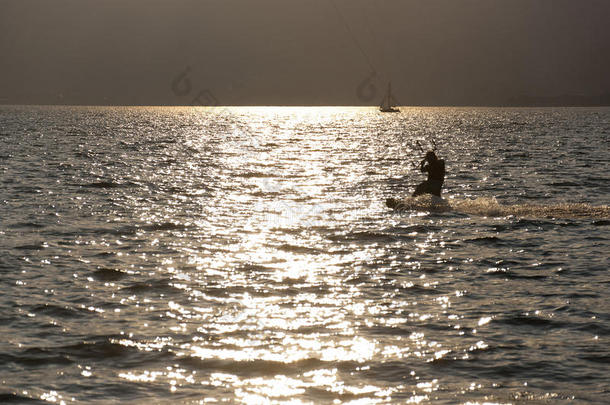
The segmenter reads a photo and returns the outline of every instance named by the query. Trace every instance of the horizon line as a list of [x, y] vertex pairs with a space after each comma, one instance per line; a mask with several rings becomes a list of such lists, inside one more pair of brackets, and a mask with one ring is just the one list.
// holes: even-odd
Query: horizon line
[[[372, 108], [379, 109], [378, 105], [347, 105], [331, 104], [327, 105], [317, 104], [240, 104], [214, 105], [196, 105], [174, 104], [70, 104], [48, 103], [34, 103], [30, 104], [18, 103], [6, 103], [0, 102], [0, 106], [28, 107], [160, 107], [183, 108], [207, 108], [211, 109], [216, 108], [249, 107], [270, 107], [277, 108], [281, 107], [292, 108], [313, 108], [317, 107], [356, 108]], [[504, 104], [431, 104], [409, 105], [397, 105], [396, 108], [472, 108], [476, 107], [483, 108], [549, 108], [610, 107], [610, 103], [606, 104]]]

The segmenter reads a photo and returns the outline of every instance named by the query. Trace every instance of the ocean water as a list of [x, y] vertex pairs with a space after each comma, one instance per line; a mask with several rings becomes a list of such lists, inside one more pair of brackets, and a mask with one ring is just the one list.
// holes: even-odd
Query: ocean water
[[[473, 403], [610, 403], [610, 230], [610, 108], [403, 108], [400, 114], [382, 114], [371, 108], [127, 108], [3, 106], [0, 111], [0, 402], [155, 403], [359, 403]], [[434, 140], [448, 170], [443, 200], [405, 198], [401, 210], [388, 210], [384, 199], [407, 197], [423, 176], [411, 165], [422, 157], [417, 142], [427, 149]]]

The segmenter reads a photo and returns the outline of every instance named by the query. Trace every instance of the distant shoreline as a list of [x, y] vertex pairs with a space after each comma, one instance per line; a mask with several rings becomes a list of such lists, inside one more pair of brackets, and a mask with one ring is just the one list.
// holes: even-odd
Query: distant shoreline
[[[598, 95], [588, 95], [568, 94], [556, 96], [543, 96], [521, 95], [508, 97], [504, 100], [490, 103], [479, 102], [465, 103], [421, 103], [405, 104], [402, 108], [415, 107], [447, 107], [451, 108], [464, 107], [515, 108], [542, 107], [610, 107], [610, 92]], [[331, 104], [309, 103], [298, 104], [294, 103], [280, 104], [252, 103], [217, 105], [201, 105], [158, 103], [145, 104], [95, 103], [63, 102], [65, 103], [47, 102], [25, 103], [19, 100], [9, 100], [5, 98], [0, 100], [0, 105], [62, 106], [117, 107], [207, 107], [213, 108], [230, 107], [264, 107], [269, 106], [278, 107], [282, 106], [291, 107], [379, 107], [375, 104], [357, 104], [353, 105], [341, 104]]]
[[[28, 107], [134, 107], [172, 107], [181, 108], [185, 107], [210, 108], [241, 107], [285, 107], [289, 108], [308, 107], [324, 107], [367, 108], [379, 108], [375, 105], [342, 105], [338, 104], [334, 105], [312, 104], [241, 104], [219, 105], [198, 105], [176, 104], [71, 104], [33, 103], [32, 104], [20, 103], [8, 103], [0, 102], [0, 106]], [[451, 105], [433, 104], [406, 105], [396, 106], [399, 108], [580, 108], [603, 107], [610, 107], [610, 103], [604, 104], [510, 104], [455, 104]]]

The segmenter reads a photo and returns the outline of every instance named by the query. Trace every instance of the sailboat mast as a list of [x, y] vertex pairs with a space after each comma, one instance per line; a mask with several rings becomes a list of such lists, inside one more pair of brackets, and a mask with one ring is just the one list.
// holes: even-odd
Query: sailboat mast
[[396, 102], [395, 101], [391, 93], [391, 82], [388, 82], [388, 86], [387, 91], [384, 95], [384, 96], [381, 102], [380, 109], [383, 112], [398, 112], [399, 110], [393, 107], [393, 102]]

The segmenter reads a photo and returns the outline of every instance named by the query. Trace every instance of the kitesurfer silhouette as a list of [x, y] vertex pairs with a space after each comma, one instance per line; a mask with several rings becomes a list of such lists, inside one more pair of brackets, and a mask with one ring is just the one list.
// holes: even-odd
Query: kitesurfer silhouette
[[445, 161], [437, 157], [434, 151], [428, 151], [419, 166], [422, 173], [428, 173], [428, 177], [427, 180], [419, 184], [412, 195], [414, 197], [423, 194], [431, 194], [440, 197], [445, 175]]

